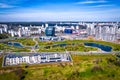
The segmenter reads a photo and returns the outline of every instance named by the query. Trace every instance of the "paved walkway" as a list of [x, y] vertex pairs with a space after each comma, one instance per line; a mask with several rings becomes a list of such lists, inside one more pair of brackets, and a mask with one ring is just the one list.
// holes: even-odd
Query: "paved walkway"
[[35, 42], [35, 45], [32, 47], [31, 52], [36, 52], [36, 48], [38, 45], [38, 41], [34, 40], [37, 38], [33, 37], [33, 41]]
[[[62, 52], [36, 52], [39, 53], [61, 53], [74, 54], [81, 55], [94, 54], [120, 54], [120, 51], [107, 52], [86, 52], [74, 51], [66, 51]], [[27, 53], [29, 54], [30, 53], [30, 54], [33, 53], [35, 52], [21, 52], [19, 52], [24, 54]], [[15, 52], [5, 52], [10, 54], [13, 53], [17, 53]], [[3, 52], [0, 52], [1, 55]]]

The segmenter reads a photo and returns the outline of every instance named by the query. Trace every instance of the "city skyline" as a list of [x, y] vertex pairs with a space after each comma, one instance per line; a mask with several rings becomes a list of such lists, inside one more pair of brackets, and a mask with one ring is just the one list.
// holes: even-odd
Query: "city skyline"
[[119, 0], [113, 1], [115, 0], [62, 0], [64, 1], [58, 0], [33, 0], [35, 1], [29, 0], [1, 0], [0, 3], [0, 22], [4, 22], [6, 21], [8, 22], [17, 21], [15, 22], [20, 21], [120, 21], [120, 14], [119, 16], [120, 9], [120, 5]]

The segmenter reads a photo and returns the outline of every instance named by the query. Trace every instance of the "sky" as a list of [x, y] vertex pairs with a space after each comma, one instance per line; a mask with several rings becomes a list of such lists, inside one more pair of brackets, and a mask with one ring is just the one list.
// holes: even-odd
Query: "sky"
[[25, 22], [34, 21], [120, 21], [120, 0], [0, 0], [0, 22], [14, 22], [27, 21]]

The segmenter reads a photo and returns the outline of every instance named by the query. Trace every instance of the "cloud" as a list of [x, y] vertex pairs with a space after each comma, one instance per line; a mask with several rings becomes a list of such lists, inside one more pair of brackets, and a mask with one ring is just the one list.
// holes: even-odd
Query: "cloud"
[[101, 1], [87, 1], [77, 2], [74, 4], [89, 4], [102, 3], [107, 3], [107, 1], [103, 0], [99, 0]]
[[105, 3], [104, 5], [100, 5], [90, 6], [91, 7], [97, 8], [102, 7], [111, 7], [116, 5], [112, 4], [108, 4], [106, 5]]
[[0, 21], [63, 21], [61, 20], [66, 21], [70, 21], [68, 20], [74, 21], [78, 20], [78, 21], [82, 20], [83, 21], [102, 21], [107, 20], [105, 21], [109, 20], [107, 21], [111, 20], [115, 20], [119, 18], [120, 17], [118, 11], [119, 13], [120, 9], [113, 9], [115, 8], [108, 10], [95, 11], [97, 10], [93, 11], [72, 11], [66, 12], [62, 11], [64, 12], [61, 11], [57, 12], [53, 11], [49, 11], [35, 10], [35, 9], [31, 11], [32, 10], [25, 10], [16, 12], [12, 11], [14, 12], [10, 12], [7, 14], [0, 14]]
[[0, 8], [12, 8], [16, 6], [6, 4], [4, 3], [0, 3]]

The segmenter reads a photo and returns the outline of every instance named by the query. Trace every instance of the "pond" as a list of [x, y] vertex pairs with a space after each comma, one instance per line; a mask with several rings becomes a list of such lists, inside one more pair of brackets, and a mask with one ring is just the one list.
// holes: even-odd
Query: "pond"
[[21, 43], [17, 42], [8, 42], [8, 45], [11, 46], [18, 47], [22, 48], [23, 46]]
[[[72, 44], [55, 44], [51, 46], [52, 47], [64, 47]], [[49, 46], [44, 47], [46, 48], [50, 48], [51, 47]], [[72, 45], [74, 46], [76, 44], [73, 43]]]
[[116, 55], [117, 58], [120, 58], [120, 55]]
[[102, 50], [107, 52], [111, 52], [112, 51], [112, 47], [111, 46], [101, 45], [103, 44], [91, 43], [84, 43], [85, 46], [88, 46], [100, 48]]

